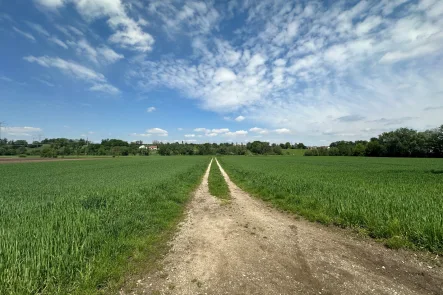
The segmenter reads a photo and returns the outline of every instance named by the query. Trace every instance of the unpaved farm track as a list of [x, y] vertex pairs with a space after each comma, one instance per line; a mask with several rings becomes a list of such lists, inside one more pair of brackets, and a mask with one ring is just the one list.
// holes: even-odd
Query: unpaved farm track
[[251, 197], [236, 186], [222, 169], [232, 195], [232, 201], [228, 204], [223, 204], [209, 194], [208, 187], [209, 166], [202, 183], [195, 193], [185, 220], [173, 241], [171, 249], [162, 262], [163, 268], [153, 273], [147, 274], [137, 282], [137, 286], [129, 291], [120, 291], [126, 294], [443, 294], [443, 271], [419, 260], [412, 253], [389, 250], [374, 242], [353, 238], [343, 230], [331, 229], [317, 224], [295, 219], [293, 215], [278, 212], [261, 201]]

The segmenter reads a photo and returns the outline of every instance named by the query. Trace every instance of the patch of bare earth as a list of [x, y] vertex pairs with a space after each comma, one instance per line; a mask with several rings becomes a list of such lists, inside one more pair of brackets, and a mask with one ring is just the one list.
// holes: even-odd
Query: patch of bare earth
[[208, 187], [209, 167], [200, 186], [196, 191], [186, 218], [172, 243], [172, 248], [162, 262], [162, 269], [145, 275], [132, 290], [121, 291], [122, 294], [443, 294], [443, 272], [441, 268], [430, 265], [409, 252], [390, 250], [375, 242], [356, 238], [347, 231], [323, 226], [294, 218], [294, 215], [282, 213], [251, 197], [231, 182], [227, 174], [222, 170], [231, 192], [232, 198], [230, 204], [223, 204], [209, 194]]

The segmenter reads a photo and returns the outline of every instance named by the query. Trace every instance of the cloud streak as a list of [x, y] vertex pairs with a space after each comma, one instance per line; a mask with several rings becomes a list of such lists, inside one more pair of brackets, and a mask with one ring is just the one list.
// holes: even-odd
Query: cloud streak
[[83, 81], [94, 84], [89, 88], [92, 91], [96, 91], [103, 92], [115, 95], [120, 92], [117, 88], [107, 83], [107, 81], [103, 74], [98, 73], [93, 70], [83, 66], [74, 62], [65, 60], [58, 57], [50, 57], [46, 56], [38, 57], [32, 56], [28, 56], [23, 59], [31, 63], [35, 63], [41, 66], [48, 68], [55, 68], [61, 71], [66, 74]]

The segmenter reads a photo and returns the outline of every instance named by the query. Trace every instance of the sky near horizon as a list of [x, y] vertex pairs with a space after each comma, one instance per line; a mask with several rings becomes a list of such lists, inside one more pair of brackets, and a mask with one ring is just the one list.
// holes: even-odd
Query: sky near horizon
[[39, 137], [88, 138], [93, 141], [109, 138], [150, 142], [154, 140], [198, 142], [243, 142], [257, 140], [276, 142], [303, 142], [308, 145], [326, 145], [333, 141], [366, 139], [402, 126], [422, 130], [443, 125], [443, 0], [322, 1], [252, 0], [211, 1], [143, 0], [0, 0], [0, 122], [7, 122], [1, 129], [2, 138], [33, 140]]

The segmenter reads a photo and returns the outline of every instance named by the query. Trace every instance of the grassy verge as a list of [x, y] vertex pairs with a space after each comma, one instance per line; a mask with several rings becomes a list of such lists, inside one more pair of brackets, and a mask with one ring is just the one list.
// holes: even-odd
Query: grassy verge
[[315, 159], [307, 157], [221, 157], [220, 162], [233, 181], [244, 190], [269, 202], [281, 209], [299, 214], [312, 221], [344, 227], [350, 227], [382, 241], [390, 248], [407, 248], [428, 250], [435, 253], [443, 253], [443, 216], [441, 212], [443, 205], [443, 174], [433, 173], [443, 167], [443, 159], [362, 158], [346, 157], [319, 157]]
[[225, 200], [229, 200], [230, 198], [230, 192], [227, 184], [219, 168], [215, 159], [214, 159], [211, 166], [208, 182], [209, 182], [209, 188], [210, 194], [221, 199]]
[[114, 161], [104, 161], [100, 160], [59, 162], [31, 163], [0, 165], [0, 235], [0, 294], [114, 294], [125, 276], [158, 258], [165, 247], [167, 240], [180, 218], [191, 193], [199, 183], [208, 163], [208, 157], [178, 157], [157, 157], [121, 158]]

